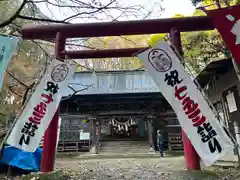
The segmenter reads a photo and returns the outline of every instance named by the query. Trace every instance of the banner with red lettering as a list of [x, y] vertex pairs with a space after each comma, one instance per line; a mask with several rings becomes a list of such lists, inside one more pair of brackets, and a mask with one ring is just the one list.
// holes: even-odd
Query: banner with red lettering
[[43, 77], [26, 105], [24, 109], [18, 118], [11, 132], [7, 139], [6, 143], [10, 145], [28, 152], [35, 152], [36, 148], [38, 148], [43, 135], [54, 115], [58, 107], [63, 94], [68, 85], [69, 81], [73, 76], [75, 69], [73, 66], [55, 59], [51, 63]]
[[229, 137], [226, 134], [220, 123], [217, 119], [199, 90], [197, 88], [190, 75], [185, 70], [176, 54], [167, 43], [162, 43], [157, 46], [146, 50], [137, 54], [137, 56], [143, 63], [150, 76], [151, 76], [158, 87], [160, 91], [172, 107], [175, 112], [182, 127], [204, 163], [208, 166], [213, 163], [228, 152], [234, 148], [233, 144]]
[[237, 63], [240, 63], [240, 4], [230, 7], [213, 10], [207, 11], [208, 16], [211, 18], [217, 30], [218, 30], [227, 46], [231, 53]]

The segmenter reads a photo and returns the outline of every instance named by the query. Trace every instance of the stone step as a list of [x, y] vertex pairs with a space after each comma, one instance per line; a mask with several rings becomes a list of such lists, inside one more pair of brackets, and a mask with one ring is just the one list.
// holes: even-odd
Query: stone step
[[137, 148], [135, 149], [143, 147], [148, 147], [148, 145], [139, 145], [135, 146], [131, 145], [132, 146], [124, 145], [117, 145], [113, 146], [109, 144], [107, 145], [102, 144], [103, 149], [105, 147], [109, 147], [117, 149], [117, 148], [122, 147], [126, 147]]
[[148, 142], [146, 141], [103, 141], [100, 143], [105, 144], [124, 144], [129, 145], [133, 144], [134, 145], [141, 144], [145, 145], [143, 144], [148, 144]]
[[137, 148], [144, 147], [148, 147], [148, 144], [117, 144], [113, 143], [113, 144], [110, 143], [106, 144], [102, 144], [101, 142], [103, 148], [104, 147], [112, 147], [112, 148], [127, 147]]
[[132, 152], [139, 153], [146, 152], [149, 148], [148, 142], [142, 141], [109, 141], [105, 142], [102, 142], [101, 148], [101, 152], [118, 153], [120, 153], [125, 152], [123, 153]]

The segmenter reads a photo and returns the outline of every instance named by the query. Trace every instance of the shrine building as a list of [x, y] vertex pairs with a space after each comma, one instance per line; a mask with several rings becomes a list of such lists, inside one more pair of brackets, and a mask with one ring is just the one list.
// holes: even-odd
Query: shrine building
[[73, 151], [89, 151], [93, 153], [98, 153], [110, 151], [135, 151], [141, 149], [141, 152], [156, 151], [156, 141], [157, 129], [162, 130], [165, 143], [165, 148], [171, 150], [183, 150], [181, 134], [181, 128], [178, 122], [176, 115], [169, 104], [160, 92], [153, 80], [145, 70], [135, 70], [133, 71], [114, 71], [92, 72], [76, 72], [73, 79], [68, 85], [75, 90], [66, 89], [66, 93], [73, 96], [64, 97], [60, 104], [61, 122], [60, 138], [58, 146], [58, 151], [62, 152]]

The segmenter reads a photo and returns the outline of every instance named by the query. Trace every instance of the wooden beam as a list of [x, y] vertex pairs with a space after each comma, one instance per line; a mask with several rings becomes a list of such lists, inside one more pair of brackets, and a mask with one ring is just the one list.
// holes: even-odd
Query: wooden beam
[[[145, 111], [104, 111], [100, 112], [94, 112], [96, 116], [101, 116], [99, 117], [108, 116], [110, 117], [115, 116], [143, 116], [149, 114], [149, 112]], [[89, 113], [83, 114], [76, 114], [64, 113], [60, 115], [62, 116], [60, 117], [64, 118], [68, 117], [75, 118], [82, 118], [93, 117], [93, 114]], [[163, 117], [168, 116], [176, 116], [176, 114], [175, 113], [171, 111], [172, 112], [160, 112], [162, 113], [155, 112], [154, 115], [155, 116]]]
[[62, 54], [63, 55], [70, 59], [78, 59], [95, 58], [106, 58], [123, 57], [132, 57], [132, 56], [146, 48], [148, 47], [143, 47], [141, 48], [133, 48], [119, 49], [115, 49], [97, 50], [90, 50], [72, 51], [63, 51]]
[[123, 35], [135, 35], [146, 34], [165, 33], [169, 33], [171, 28], [175, 27], [182, 32], [198, 31], [205, 30], [213, 30], [214, 26], [209, 17], [205, 16], [199, 16], [195, 17], [172, 18], [160, 19], [148, 20], [126, 21], [108, 22], [92, 23], [70, 24], [62, 24], [40, 25], [28, 25], [23, 27], [21, 31], [23, 39], [54, 39], [59, 31], [67, 38], [86, 37], [116, 36]]
[[[139, 101], [148, 100], [166, 100], [160, 92], [147, 92], [145, 93], [137, 93], [119, 94], [92, 94], [80, 95], [76, 95], [74, 98], [74, 100], [81, 101], [95, 102], [98, 101], [102, 102], [105, 101], [113, 101], [122, 100], [120, 101], [135, 100]], [[68, 102], [68, 100], [64, 101], [62, 102]], [[72, 101], [73, 101], [73, 99], [69, 100]]]

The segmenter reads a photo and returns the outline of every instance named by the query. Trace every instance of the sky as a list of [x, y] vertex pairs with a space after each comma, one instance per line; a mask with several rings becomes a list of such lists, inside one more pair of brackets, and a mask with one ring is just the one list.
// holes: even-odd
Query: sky
[[[147, 10], [153, 9], [151, 18], [169, 18], [177, 14], [189, 15], [193, 14], [193, 13], [195, 9], [190, 0], [161, 0], [164, 1], [158, 0], [119, 0], [117, 1], [125, 6], [128, 5], [138, 5], [140, 4], [144, 6]], [[48, 8], [43, 4], [39, 3], [39, 6], [42, 12], [46, 15], [50, 17], [53, 16], [57, 19], [59, 20], [64, 19], [69, 16], [72, 12], [69, 12], [69, 10], [64, 11], [61, 7], [61, 11], [55, 7], [48, 6]], [[71, 22], [75, 23], [88, 22], [89, 22], [89, 19], [85, 19], [83, 18], [81, 19], [77, 19]], [[110, 3], [109, 2], [109, 0], [99, 0], [104, 4]], [[163, 13], [160, 9], [160, 1], [162, 7], [165, 9]], [[116, 17], [122, 12], [113, 12]], [[119, 20], [128, 20], [124, 17]], [[89, 0], [82, 0], [87, 2]], [[51, 14], [49, 10], [49, 9], [51, 9]], [[154, 5], [154, 3], [156, 4], [158, 5]]]
[[192, 15], [195, 9], [191, 2], [189, 1], [191, 0], [164, 0], [162, 5], [163, 5], [164, 9], [165, 7], [165, 11], [162, 16], [162, 17], [167, 18], [167, 17], [171, 17], [176, 14], [191, 15]]

